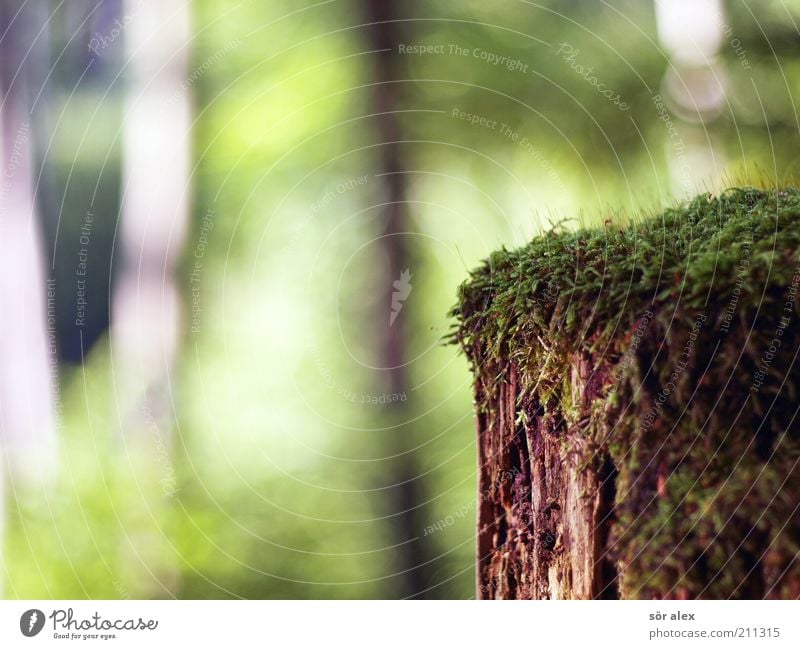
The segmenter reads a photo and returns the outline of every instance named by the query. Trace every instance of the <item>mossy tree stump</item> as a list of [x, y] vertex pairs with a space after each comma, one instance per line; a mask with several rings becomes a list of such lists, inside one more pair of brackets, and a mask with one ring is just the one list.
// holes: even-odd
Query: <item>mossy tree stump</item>
[[800, 598], [800, 359], [800, 191], [736, 189], [717, 197], [702, 195], [682, 207], [622, 228], [550, 232], [517, 251], [498, 250], [460, 289], [455, 335], [473, 369], [479, 441], [478, 595], [487, 598]]

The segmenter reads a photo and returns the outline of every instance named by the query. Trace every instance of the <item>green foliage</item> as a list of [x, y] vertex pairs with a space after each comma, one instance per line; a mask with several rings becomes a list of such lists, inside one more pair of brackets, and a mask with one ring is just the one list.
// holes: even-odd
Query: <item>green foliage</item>
[[[61, 367], [63, 470], [46, 496], [53, 508], [41, 508], [41, 494], [14, 493], [6, 541], [6, 593], [19, 597], [221, 596], [226, 597], [394, 597], [394, 545], [425, 533], [423, 529], [391, 530], [391, 457], [409, 455], [417, 466], [421, 516], [430, 525], [454, 516], [454, 523], [428, 535], [430, 596], [474, 597], [475, 444], [466, 362], [439, 342], [449, 327], [443, 308], [466, 271], [497, 248], [526, 242], [548, 220], [585, 210], [604, 216], [608, 205], [661, 205], [672, 192], [664, 127], [651, 103], [669, 65], [656, 37], [652, 2], [589, 3], [462, 0], [455, 3], [397, 2], [403, 39], [410, 45], [445, 45], [445, 54], [399, 57], [396, 96], [403, 131], [396, 149], [408, 170], [408, 223], [414, 290], [405, 306], [410, 384], [405, 422], [387, 421], [379, 406], [361, 402], [376, 394], [374, 305], [382, 256], [370, 245], [382, 235], [383, 180], [375, 176], [374, 56], [366, 36], [364, 2], [246, 2], [228, 6], [213, 0], [192, 3], [192, 36], [186, 84], [193, 97], [192, 220], [179, 277], [187, 326], [169, 388], [170, 408], [164, 428], [180, 491], [165, 498], [157, 476], [142, 486], [141, 467], [129, 462], [107, 339], [84, 351], [76, 331], [68, 362], [84, 361], [79, 370]], [[624, 351], [636, 314], [656, 291], [682, 290], [681, 304], [701, 304], [702, 286], [735, 270], [739, 234], [733, 227], [719, 231], [717, 269], [694, 260], [701, 232], [681, 225], [690, 215], [678, 210], [672, 221], [570, 232], [559, 228], [523, 251], [498, 253], [464, 290], [460, 340], [489, 360], [507, 357], [542, 374], [528, 381], [573, 407], [565, 377], [560, 375], [567, 338], [612, 360]], [[38, 102], [46, 128], [33, 137], [54, 171], [54, 189], [42, 195], [49, 255], [55, 252], [59, 323], [74, 321], [74, 273], [81, 225], [90, 206], [97, 217], [92, 244], [94, 339], [107, 324], [113, 238], [119, 216], [122, 121], [130, 66], [120, 37], [116, 57], [105, 53], [86, 68], [86, 48], [65, 5], [56, 14], [66, 28], [53, 28], [52, 77], [59, 83]], [[743, 71], [730, 46], [719, 52], [730, 105], [715, 122], [682, 130], [688, 145], [695, 130], [726, 169], [786, 170], [796, 163], [796, 39], [797, 3], [761, 2], [757, 21], [745, 3], [730, 2], [730, 25], [751, 56], [754, 72]], [[556, 53], [562, 41], [581, 51], [577, 59], [624, 98], [631, 110], [622, 113]], [[506, 125], [537, 148], [524, 150], [508, 133], [452, 117], [454, 108]], [[194, 263], [200, 262], [200, 330], [190, 331]], [[473, 54], [477, 50], [520, 61], [526, 71], [491, 64]], [[680, 267], [684, 254], [693, 263], [680, 278], [656, 275], [662, 261]], [[630, 445], [623, 437], [606, 440], [597, 432], [597, 441], [622, 454]], [[607, 396], [610, 407], [622, 408], [629, 398], [622, 388]], [[338, 184], [363, 175], [368, 182], [340, 195]], [[698, 199], [698, 210], [713, 212], [712, 199]], [[554, 353], [534, 346], [536, 331]], [[768, 283], [782, 271], [775, 258]], [[555, 325], [568, 335], [551, 340]]]

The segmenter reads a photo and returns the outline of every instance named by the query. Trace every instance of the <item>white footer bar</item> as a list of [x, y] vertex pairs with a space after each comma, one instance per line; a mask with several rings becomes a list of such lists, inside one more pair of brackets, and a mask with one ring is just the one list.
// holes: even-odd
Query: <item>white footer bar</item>
[[460, 647], [558, 647], [569, 646], [604, 647], [728, 647], [745, 649], [751, 647], [800, 647], [800, 602], [785, 601], [617, 602], [567, 602], [265, 601], [127, 601], [0, 601], [0, 647], [91, 646], [128, 647], [184, 647], [196, 642], [200, 646], [251, 647], [316, 647], [335, 646], [383, 648]]

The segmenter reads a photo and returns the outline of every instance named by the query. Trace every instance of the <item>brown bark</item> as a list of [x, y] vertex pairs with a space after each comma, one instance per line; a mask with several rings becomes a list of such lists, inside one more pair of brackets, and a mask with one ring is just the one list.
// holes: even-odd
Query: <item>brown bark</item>
[[[591, 425], [603, 431], [606, 440], [619, 433], [619, 413], [606, 405], [617, 354], [597, 358], [583, 351], [570, 354], [568, 375], [569, 397], [559, 394], [543, 404], [512, 361], [495, 362], [484, 368], [476, 382], [476, 402], [487, 404], [478, 414], [480, 477], [478, 536], [478, 596], [485, 599], [591, 599], [800, 598], [797, 558], [785, 553], [800, 528], [798, 506], [776, 504], [793, 498], [797, 485], [796, 462], [785, 470], [780, 456], [768, 454], [782, 479], [776, 491], [769, 491], [766, 506], [761, 504], [760, 484], [743, 465], [753, 461], [759, 451], [755, 442], [743, 454], [731, 441], [732, 459], [725, 459], [726, 448], [710, 445], [702, 462], [693, 465], [693, 476], [702, 476], [715, 461], [720, 465], [724, 476], [719, 492], [734, 502], [732, 507], [717, 502], [704, 506], [703, 516], [726, 521], [716, 531], [706, 532], [703, 517], [686, 526], [698, 506], [682, 499], [670, 517], [637, 539], [630, 521], [643, 525], [661, 508], [673, 509], [676, 498], [667, 485], [690, 461], [669, 459], [674, 452], [683, 457], [685, 447], [674, 448], [670, 420], [660, 425], [655, 455], [645, 446], [636, 451], [642, 455], [625, 468], [624, 481], [606, 449], [598, 447], [585, 432]], [[695, 396], [699, 403], [737, 403], [737, 385], [717, 388], [706, 378]], [[643, 394], [639, 404], [631, 406], [631, 417], [640, 422], [655, 400]], [[643, 341], [640, 352], [648, 367], [656, 348]], [[739, 429], [730, 436], [758, 431], [743, 415]], [[771, 514], [777, 521], [767, 538], [762, 520]], [[653, 340], [666, 340], [666, 332], [653, 325]], [[722, 569], [710, 565], [712, 553], [725, 555], [714, 559]], [[625, 502], [617, 502], [617, 483]], [[795, 350], [797, 341], [784, 339]], [[623, 525], [619, 519], [624, 512], [628, 517]]]
[[[496, 419], [483, 414], [478, 420], [480, 475], [478, 550], [478, 594], [483, 599], [574, 599], [615, 598], [617, 594], [616, 573], [604, 555], [614, 494], [613, 466], [604, 458], [598, 471], [586, 470], [583, 465], [594, 458], [581, 434], [581, 416], [577, 425], [570, 426], [555, 404], [548, 404], [548, 414], [543, 414], [543, 406], [533, 398], [520, 411], [517, 406], [520, 391], [516, 369], [509, 364], [506, 380], [494, 388], [478, 385], [478, 402], [491, 390], [490, 402], [496, 405]], [[593, 370], [587, 358], [573, 364], [571, 381], [575, 403], [582, 401], [590, 409], [592, 385], [586, 383]]]

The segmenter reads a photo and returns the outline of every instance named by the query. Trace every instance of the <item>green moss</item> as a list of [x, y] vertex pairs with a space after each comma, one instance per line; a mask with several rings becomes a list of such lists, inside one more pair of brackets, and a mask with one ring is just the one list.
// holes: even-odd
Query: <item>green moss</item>
[[[796, 295], [800, 278], [800, 190], [731, 189], [717, 197], [706, 194], [657, 216], [626, 225], [573, 231], [551, 230], [519, 250], [497, 250], [461, 287], [453, 314], [459, 320], [452, 336], [468, 356], [475, 376], [479, 412], [494, 413], [497, 386], [504, 381], [511, 364], [519, 377], [517, 407], [524, 411], [534, 403], [564, 417], [572, 434], [580, 434], [590, 452], [583, 465], [592, 467], [594, 458], [611, 457], [617, 471], [614, 522], [608, 551], [620, 567], [623, 593], [638, 597], [688, 592], [707, 597], [747, 596], [770, 589], [769, 570], [780, 574], [769, 595], [786, 595], [790, 578], [799, 580], [800, 516], [796, 508], [800, 484], [800, 441], [797, 394], [800, 384], [800, 296]], [[583, 398], [575, 400], [571, 387], [570, 370], [580, 358], [589, 358], [594, 369]]]
[[[557, 341], [576, 347], [590, 345], [596, 348], [636, 318], [648, 305], [681, 305], [684, 310], [704, 307], [713, 284], [714, 300], [729, 298], [736, 285], [736, 265], [742, 257], [743, 243], [752, 237], [751, 268], [744, 292], [748, 305], [758, 306], [761, 290], [768, 275], [773, 286], [790, 282], [794, 269], [795, 254], [800, 242], [800, 194], [798, 190], [767, 191], [752, 189], [733, 189], [718, 197], [702, 194], [688, 204], [628, 227], [566, 231], [551, 231], [516, 251], [499, 250], [460, 287], [458, 303], [452, 312], [461, 321], [455, 338], [468, 348], [475, 337], [490, 342], [491, 354], [518, 353], [513, 341], [529, 341], [537, 335]], [[587, 333], [594, 332], [601, 323], [601, 336], [587, 340]]]

